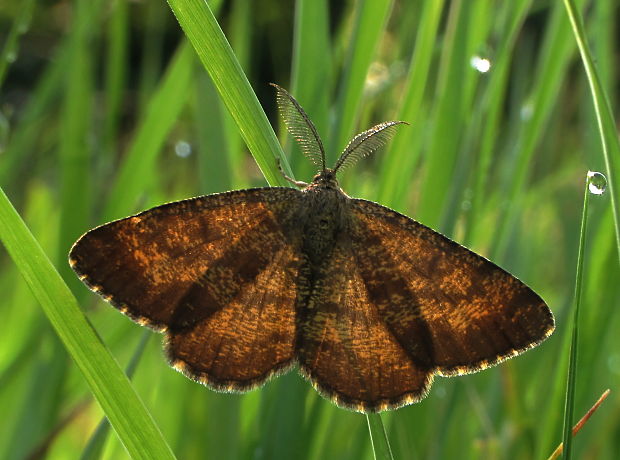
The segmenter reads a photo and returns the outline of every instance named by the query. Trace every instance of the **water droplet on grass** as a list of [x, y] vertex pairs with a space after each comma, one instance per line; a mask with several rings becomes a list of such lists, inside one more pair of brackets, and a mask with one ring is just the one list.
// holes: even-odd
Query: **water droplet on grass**
[[473, 56], [470, 60], [470, 65], [475, 69], [481, 73], [485, 73], [489, 71], [491, 67], [491, 61], [488, 59], [478, 56]]
[[620, 354], [616, 353], [609, 356], [607, 361], [608, 369], [612, 372], [616, 374], [620, 374]]
[[182, 158], [187, 158], [192, 152], [192, 148], [190, 144], [188, 142], [184, 141], [180, 141], [176, 143], [175, 147], [175, 151], [176, 155]]
[[588, 187], [591, 194], [600, 195], [604, 193], [607, 187], [607, 179], [602, 173], [593, 171], [588, 171], [587, 177], [588, 183]]

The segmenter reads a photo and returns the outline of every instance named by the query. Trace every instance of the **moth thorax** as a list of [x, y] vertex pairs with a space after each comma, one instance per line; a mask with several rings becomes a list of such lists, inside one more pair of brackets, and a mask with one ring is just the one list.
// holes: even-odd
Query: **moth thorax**
[[344, 224], [344, 217], [347, 212], [342, 208], [346, 206], [346, 197], [338, 188], [319, 188], [310, 192], [306, 195], [308, 200], [307, 213], [304, 219], [304, 249], [311, 261], [317, 262], [328, 256], [332, 249], [339, 234], [343, 230]]

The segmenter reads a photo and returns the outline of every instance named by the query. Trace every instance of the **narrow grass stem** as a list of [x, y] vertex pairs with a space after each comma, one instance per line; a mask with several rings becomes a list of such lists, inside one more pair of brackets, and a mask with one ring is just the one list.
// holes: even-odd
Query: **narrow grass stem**
[[588, 45], [583, 22], [574, 0], [564, 0], [565, 5], [585, 69], [592, 96], [602, 147], [605, 164], [614, 220], [616, 247], [620, 259], [620, 198], [615, 184], [616, 174], [620, 168], [618, 161], [620, 150], [620, 143], [618, 139], [615, 122], [609, 99], [603, 87], [599, 73], [594, 63], [594, 59]]
[[582, 286], [584, 253], [588, 211], [590, 174], [589, 172], [586, 179], [579, 243], [574, 296], [574, 304], [572, 328], [572, 336], [569, 354], [569, 361], [565, 403], [563, 436], [564, 454], [564, 459], [569, 460], [572, 454], [572, 425], [574, 406], [574, 400], [577, 372], [577, 360], [579, 329], [579, 315]]
[[[610, 394], [610, 389], [606, 389], [603, 393], [590, 409], [586, 413], [575, 425], [572, 429], [572, 436], [575, 436], [581, 429], [603, 402]], [[560, 457], [563, 452], [564, 445], [562, 442], [548, 458], [547, 460], [554, 460]]]
[[368, 424], [372, 448], [375, 460], [392, 460], [394, 459], [385, 428], [380, 414], [376, 413], [367, 413], [366, 416]]

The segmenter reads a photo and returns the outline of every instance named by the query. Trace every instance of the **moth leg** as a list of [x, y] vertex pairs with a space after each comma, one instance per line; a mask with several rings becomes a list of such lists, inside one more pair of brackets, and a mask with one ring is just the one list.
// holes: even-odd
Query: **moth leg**
[[281, 162], [279, 158], [275, 161], [277, 161], [277, 165], [278, 169], [284, 178], [289, 182], [301, 188], [306, 188], [309, 184], [307, 183], [302, 181], [298, 181], [288, 176], [284, 171], [281, 165]]

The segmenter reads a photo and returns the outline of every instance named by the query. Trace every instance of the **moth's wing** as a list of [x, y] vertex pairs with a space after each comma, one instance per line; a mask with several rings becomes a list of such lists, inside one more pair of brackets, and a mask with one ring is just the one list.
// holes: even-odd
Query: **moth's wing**
[[298, 308], [297, 345], [297, 355], [300, 371], [322, 395], [339, 406], [363, 412], [384, 410], [417, 401], [425, 396], [433, 378], [432, 368], [425, 363], [417, 364], [408, 354], [383, 320], [379, 306], [380, 299], [373, 299], [359, 266], [350, 240], [345, 237], [338, 240], [328, 259], [314, 274], [314, 289], [310, 290], [307, 300], [303, 301], [303, 308]]
[[166, 349], [172, 364], [190, 377], [222, 390], [245, 390], [261, 383], [274, 373], [290, 366], [294, 357], [296, 284], [300, 263], [300, 235], [294, 232], [294, 218], [301, 199], [301, 191], [289, 188], [264, 188], [213, 195], [167, 204], [99, 227], [83, 235], [72, 248], [69, 259], [72, 267], [86, 284], [135, 321], [167, 333]]
[[474, 372], [495, 364], [535, 346], [552, 334], [554, 327], [554, 317], [544, 301], [521, 281], [489, 261], [425, 226], [378, 204], [362, 200], [351, 200], [351, 240], [361, 276], [367, 289], [371, 304], [375, 306], [384, 325], [416, 364], [435, 369], [436, 373], [447, 376]]

